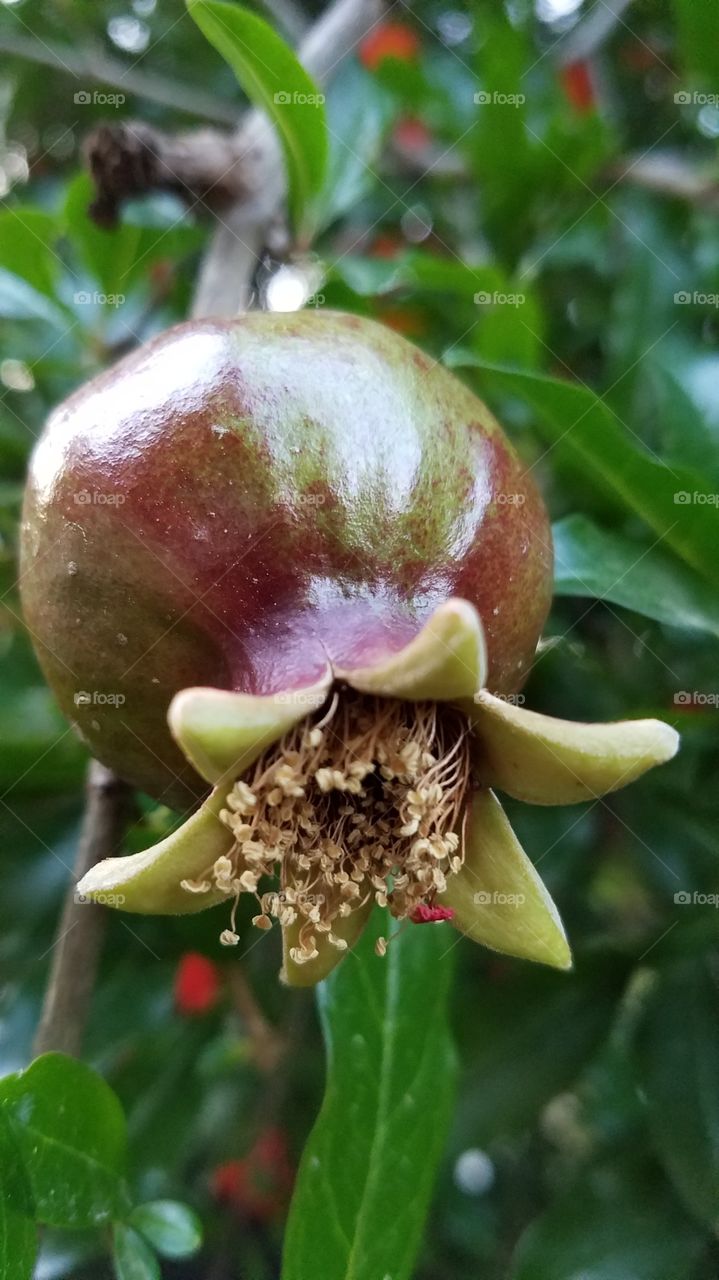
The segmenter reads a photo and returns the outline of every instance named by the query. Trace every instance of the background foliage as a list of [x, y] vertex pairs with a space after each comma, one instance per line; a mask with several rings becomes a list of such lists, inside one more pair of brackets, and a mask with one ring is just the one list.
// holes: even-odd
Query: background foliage
[[[458, 1093], [415, 1275], [422, 1280], [677, 1280], [711, 1280], [719, 1263], [718, 817], [717, 769], [719, 477], [717, 159], [719, 128], [719, 33], [713, 0], [614, 0], [418, 2], [393, 5], [387, 21], [341, 69], [328, 95], [329, 176], [319, 196], [310, 160], [320, 280], [312, 303], [376, 315], [452, 366], [494, 404], [538, 478], [556, 520], [557, 600], [527, 692], [529, 706], [574, 718], [662, 715], [682, 730], [683, 750], [672, 764], [615, 797], [569, 810], [515, 808], [511, 819], [559, 904], [575, 949], [575, 971], [557, 975], [456, 943], [453, 985], [437, 980], [438, 1010], [415, 993], [427, 1023], [392, 1022], [397, 1052], [419, 1043], [437, 1017], [435, 1072], [404, 1132], [384, 1134], [389, 1147], [404, 1142], [416, 1172], [417, 1194], [388, 1205], [408, 1240], [422, 1231], [423, 1168], [442, 1139], [454, 1059], [440, 1031], [447, 997], [460, 1064]], [[0, 95], [0, 573], [0, 837], [3, 847], [0, 947], [0, 1073], [26, 1066], [80, 812], [84, 752], [51, 703], [18, 613], [14, 537], [26, 459], [50, 406], [117, 355], [186, 314], [209, 219], [164, 195], [135, 202], [112, 234], [88, 220], [89, 181], [81, 172], [81, 139], [99, 118], [137, 118], [171, 128], [230, 119], [243, 102], [232, 71], [175, 0], [4, 0], [0, 15]], [[152, 1245], [165, 1255], [163, 1276], [268, 1279], [277, 1275], [292, 1175], [320, 1106], [325, 1071], [321, 1029], [310, 1000], [278, 988], [276, 939], [249, 946], [239, 963], [219, 954], [213, 914], [174, 921], [112, 915], [85, 1056], [119, 1095], [128, 1129], [111, 1094], [96, 1097], [117, 1129], [117, 1162], [92, 1189], [108, 1203], [47, 1207], [40, 1166], [16, 1157], [26, 1140], [21, 1102], [46, 1072], [71, 1070], [55, 1059], [0, 1084], [0, 1171], [17, 1170], [4, 1221], [9, 1258], [34, 1253], [33, 1215], [44, 1223], [39, 1278], [109, 1276], [101, 1221], [115, 1221], [116, 1269], [122, 1279], [159, 1275]], [[303, 1236], [332, 1211], [304, 1173], [290, 1225], [287, 1276], [310, 1274], [305, 1258], [322, 1257], [324, 1235]], [[114, 57], [125, 76], [147, 73], [142, 94], [40, 64], [48, 48]], [[372, 1046], [366, 1003], [336, 983], [321, 1000], [327, 1040], [343, 1043], [342, 1019]], [[171, 816], [141, 798], [130, 840], [137, 849], [167, 828]], [[132, 1205], [178, 1199], [194, 1206], [205, 1225], [202, 1249], [188, 1211]], [[333, 1124], [332, 1082], [306, 1161]], [[368, 1090], [347, 1161], [379, 1105]], [[168, 86], [192, 109], [167, 106]]]

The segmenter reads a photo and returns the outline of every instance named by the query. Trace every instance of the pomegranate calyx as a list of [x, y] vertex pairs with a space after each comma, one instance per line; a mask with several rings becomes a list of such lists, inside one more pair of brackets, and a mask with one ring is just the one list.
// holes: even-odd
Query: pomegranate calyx
[[410, 700], [457, 701], [472, 699], [485, 684], [487, 676], [487, 651], [483, 627], [477, 610], [467, 600], [452, 598], [440, 605], [417, 635], [402, 649], [381, 661], [359, 668], [335, 671], [336, 677], [360, 692]]
[[232, 782], [251, 766], [264, 751], [279, 739], [298, 722], [318, 710], [328, 696], [332, 679], [330, 672], [324, 680], [308, 687], [262, 696], [210, 688], [190, 688], [182, 690], [173, 699], [168, 714], [170, 730], [187, 758], [201, 776], [213, 785], [225, 778]]
[[182, 883], [197, 883], [204, 869], [229, 852], [233, 843], [233, 835], [218, 819], [225, 802], [227, 787], [216, 789], [199, 808], [175, 831], [147, 850], [125, 856], [108, 858], [97, 864], [82, 878], [77, 887], [79, 893], [101, 904], [140, 914], [177, 914], [194, 913], [223, 901], [226, 895], [209, 882], [203, 891], [187, 892]]
[[473, 795], [465, 830], [464, 862], [458, 873], [449, 879], [446, 891], [438, 897], [438, 902], [454, 911], [453, 925], [474, 940], [495, 951], [565, 969], [571, 968], [571, 952], [557, 909], [541, 878], [517, 839], [498, 799], [491, 790], [479, 790]]
[[531, 711], [483, 690], [474, 698], [474, 706], [468, 710], [474, 734], [483, 746], [476, 765], [480, 782], [525, 802], [543, 805], [563, 805], [596, 799], [634, 781], [650, 768], [670, 760], [678, 750], [679, 736], [670, 725], [655, 719], [633, 720], [608, 723], [586, 723], [563, 720]]

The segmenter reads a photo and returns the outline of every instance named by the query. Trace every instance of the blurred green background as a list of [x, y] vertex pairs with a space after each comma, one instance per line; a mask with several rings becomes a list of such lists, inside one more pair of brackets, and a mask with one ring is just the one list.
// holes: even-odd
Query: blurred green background
[[[719, 407], [719, 8], [714, 0], [535, 0], [393, 3], [384, 22], [340, 68], [327, 95], [332, 152], [313, 302], [376, 316], [450, 364], [492, 403], [539, 480], [556, 523], [558, 596], [526, 695], [530, 707], [580, 720], [659, 715], [680, 728], [684, 747], [675, 762], [613, 798], [568, 810], [509, 806], [513, 824], [559, 905], [577, 956], [571, 975], [550, 973], [458, 942], [452, 1003], [461, 1070], [459, 1099], [416, 1275], [422, 1280], [712, 1280], [719, 1265], [719, 1001], [718, 997]], [[0, 1074], [26, 1063], [77, 833], [86, 757], [41, 680], [21, 618], [15, 576], [16, 531], [26, 459], [50, 406], [136, 343], [186, 315], [211, 218], [164, 194], [129, 203], [116, 232], [99, 231], [86, 215], [91, 189], [81, 161], [82, 138], [101, 120], [139, 119], [169, 129], [228, 123], [243, 105], [233, 75], [174, 0], [3, 0], [0, 4], [0, 651], [0, 842]], [[166, 1277], [267, 1280], [277, 1275], [289, 1180], [321, 1100], [325, 1059], [312, 1000], [277, 987], [278, 939], [264, 936], [237, 962], [218, 949], [215, 914], [173, 921], [112, 915], [86, 1052], [118, 1091], [129, 1116], [133, 1176], [142, 1196], [180, 1196], [201, 1212], [207, 1239], [197, 1259], [164, 1267]], [[94, 1239], [45, 1236], [39, 1278], [104, 1277]], [[140, 797], [129, 842], [138, 849], [168, 828], [172, 816]], [[268, 2], [259, 8], [291, 40], [321, 6]], [[264, 1060], [246, 984], [290, 1053]], [[656, 511], [656, 459], [676, 478], [675, 509]], [[581, 398], [568, 401], [542, 375], [573, 381]]]

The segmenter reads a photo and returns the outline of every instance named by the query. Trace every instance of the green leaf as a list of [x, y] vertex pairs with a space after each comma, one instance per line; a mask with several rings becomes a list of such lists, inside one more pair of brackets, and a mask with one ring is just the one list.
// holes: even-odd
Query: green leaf
[[719, 562], [715, 553], [719, 534], [719, 516], [716, 493], [699, 474], [685, 467], [668, 466], [633, 443], [626, 429], [603, 400], [585, 386], [527, 372], [511, 371], [467, 355], [454, 353], [449, 362], [454, 365], [468, 364], [483, 370], [482, 384], [492, 392], [508, 392], [530, 404], [538, 416], [537, 425], [549, 446], [548, 455], [554, 447], [578, 463], [591, 481], [596, 482], [641, 518], [684, 559], [712, 582], [719, 582]]
[[116, 1280], [161, 1280], [161, 1270], [156, 1256], [142, 1237], [132, 1228], [123, 1224], [116, 1224], [113, 1233], [113, 1258]]
[[167, 1200], [159, 1200], [141, 1205], [134, 1209], [128, 1222], [149, 1241], [161, 1256], [169, 1258], [182, 1258], [190, 1256], [198, 1250], [202, 1242], [202, 1228], [197, 1215], [187, 1206], [179, 1202]]
[[95, 324], [98, 311], [111, 315], [116, 307], [122, 305], [133, 288], [141, 283], [146, 283], [149, 269], [158, 260], [174, 261], [191, 251], [200, 243], [202, 233], [197, 227], [179, 222], [173, 213], [166, 222], [151, 208], [146, 208], [132, 218], [125, 216], [120, 224], [111, 230], [99, 227], [89, 215], [88, 210], [94, 195], [92, 184], [88, 176], [81, 173], [68, 185], [63, 213], [64, 232], [73, 247], [82, 267], [100, 287], [99, 297], [87, 288], [87, 281], [74, 276], [74, 302], [80, 309], [78, 313], [90, 328]]
[[37, 1249], [37, 1230], [34, 1222], [32, 1201], [17, 1147], [11, 1127], [0, 1109], [0, 1274], [4, 1280], [31, 1280]]
[[[639, 1083], [646, 1097], [649, 1121], [654, 1144], [666, 1170], [690, 1212], [700, 1216], [714, 1232], [719, 1228], [719, 987], [704, 958], [677, 964], [660, 974], [647, 1005], [639, 1039]], [[680, 911], [691, 912], [691, 906], [682, 905]]]
[[55, 298], [55, 286], [60, 260], [53, 248], [58, 232], [55, 218], [43, 210], [21, 206], [8, 206], [0, 212], [0, 266], [25, 280], [33, 289], [50, 297]]
[[323, 95], [290, 49], [265, 21], [242, 7], [219, 0], [187, 0], [188, 10], [206, 37], [231, 66], [239, 82], [252, 102], [267, 113], [278, 131], [286, 160], [289, 192], [289, 204], [295, 228], [301, 240], [307, 242], [313, 204], [323, 188], [326, 169], [328, 148]]
[[287, 1229], [282, 1280], [307, 1280], [321, 1266], [323, 1280], [405, 1280], [411, 1274], [449, 1118], [454, 1088], [455, 1060], [447, 1022], [447, 996], [451, 967], [449, 955], [457, 934], [444, 925], [411, 926], [391, 942], [385, 959], [374, 956], [375, 937], [389, 928], [389, 914], [376, 909], [361, 941], [319, 989], [320, 1010], [328, 1057], [328, 1077], [323, 1105], [303, 1156]]
[[[711, 3], [699, 3], [695, 0], [674, 0], [673, 8], [684, 71], [699, 76], [700, 80], [713, 90], [719, 81], [719, 8]], [[675, 92], [685, 92], [693, 86], [678, 77], [675, 82]]]
[[117, 1096], [97, 1074], [84, 1064], [59, 1054], [48, 1054], [36, 1060], [27, 1070], [0, 1083], [0, 1110], [9, 1124], [26, 1171], [38, 1221], [55, 1226], [90, 1227], [107, 1221], [122, 1211], [125, 1205], [124, 1175], [126, 1148], [125, 1120]]
[[555, 557], [555, 592], [559, 595], [602, 599], [671, 626], [707, 632], [719, 638], [719, 600], [714, 589], [672, 556], [653, 545], [653, 540], [638, 541], [601, 529], [585, 516], [573, 515], [553, 525]]
[[509, 1274], [510, 1280], [678, 1280], [678, 1276], [689, 1280], [704, 1242], [653, 1169], [614, 1159], [610, 1165], [589, 1171], [582, 1179], [576, 1180], [521, 1236]]
[[380, 181], [376, 170], [383, 142], [391, 123], [393, 108], [390, 97], [374, 77], [370, 76], [357, 62], [350, 62], [329, 89], [327, 102], [328, 150], [327, 168], [319, 214], [321, 226], [326, 226], [355, 207]]

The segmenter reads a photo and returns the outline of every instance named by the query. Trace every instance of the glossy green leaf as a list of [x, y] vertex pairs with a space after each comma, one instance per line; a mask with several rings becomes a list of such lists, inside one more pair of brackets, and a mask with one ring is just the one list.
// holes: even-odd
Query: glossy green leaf
[[410, 926], [390, 944], [384, 960], [373, 954], [376, 937], [389, 931], [389, 915], [376, 909], [360, 943], [319, 988], [319, 1002], [328, 1057], [328, 1075], [324, 1103], [303, 1155], [286, 1234], [283, 1280], [306, 1280], [321, 1268], [322, 1280], [407, 1280], [412, 1271], [447, 1126], [454, 1089], [454, 1053], [447, 1023], [447, 996], [451, 967], [449, 953], [457, 935], [446, 925]]
[[583, 385], [531, 373], [507, 370], [466, 355], [451, 356], [450, 364], [467, 364], [482, 369], [481, 387], [492, 392], [508, 392], [529, 404], [537, 414], [537, 425], [548, 445], [548, 458], [555, 447], [578, 464], [591, 481], [598, 484], [646, 522], [662, 540], [711, 582], [719, 582], [719, 562], [715, 553], [719, 534], [719, 500], [714, 489], [701, 475], [684, 467], [670, 467], [643, 449], [600, 397]]
[[[639, 1084], [646, 1098], [650, 1128], [656, 1150], [688, 1209], [702, 1218], [714, 1232], [719, 1228], [719, 985], [705, 958], [682, 962], [660, 973], [651, 994], [639, 1038]], [[699, 909], [683, 904], [677, 909], [686, 913]]]
[[637, 541], [600, 528], [585, 516], [573, 515], [553, 525], [555, 560], [555, 592], [559, 595], [601, 599], [671, 626], [705, 632], [719, 637], [719, 599], [714, 588], [672, 556], [653, 544], [654, 540]]
[[284, 152], [287, 169], [290, 208], [296, 230], [301, 238], [306, 236], [311, 220], [311, 207], [319, 195], [324, 183], [328, 151], [323, 95], [287, 45], [262, 18], [242, 7], [219, 0], [187, 0], [189, 11], [205, 36], [231, 66], [239, 82], [253, 103], [268, 114], [278, 132]]
[[4, 1280], [31, 1280], [37, 1248], [37, 1229], [34, 1222], [32, 1202], [14, 1135], [7, 1119], [0, 1108], [0, 1274]]
[[27, 1175], [38, 1221], [57, 1226], [90, 1227], [107, 1222], [125, 1207], [124, 1175], [126, 1148], [125, 1119], [118, 1099], [103, 1079], [83, 1063], [53, 1052], [38, 1059], [25, 1071], [0, 1083], [0, 1111], [8, 1121]]
[[509, 1273], [510, 1280], [679, 1280], [690, 1280], [704, 1241], [654, 1170], [614, 1159], [610, 1164], [592, 1170], [551, 1203], [547, 1211], [532, 1223], [520, 1240]]
[[155, 1254], [140, 1234], [131, 1227], [120, 1223], [115, 1226], [113, 1233], [113, 1258], [116, 1280], [161, 1280], [161, 1270]]
[[351, 62], [346, 67], [341, 78], [330, 85], [327, 96], [328, 159], [326, 176], [320, 203], [319, 218], [323, 227], [349, 211], [381, 181], [377, 172], [382, 145], [393, 115], [392, 101], [379, 83], [356, 62]]
[[176, 1201], [158, 1200], [138, 1206], [130, 1215], [129, 1222], [157, 1251], [160, 1255], [169, 1258], [182, 1258], [189, 1257], [198, 1250], [202, 1242], [202, 1228], [197, 1215], [186, 1205]]

